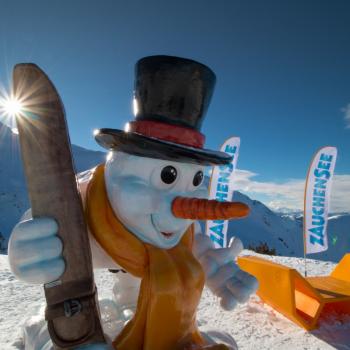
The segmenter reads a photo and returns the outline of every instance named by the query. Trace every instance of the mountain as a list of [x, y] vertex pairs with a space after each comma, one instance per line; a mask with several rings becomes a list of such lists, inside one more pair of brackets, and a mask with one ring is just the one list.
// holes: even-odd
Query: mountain
[[[239, 192], [235, 192], [232, 200], [246, 203], [251, 209], [250, 215], [243, 219], [230, 221], [228, 231], [228, 237], [237, 236], [243, 241], [244, 246], [260, 251], [264, 247], [277, 255], [292, 256], [303, 256], [302, 215], [298, 213], [289, 213], [285, 214], [274, 212], [260, 202], [252, 199]], [[0, 235], [0, 245], [6, 248], [8, 239], [13, 227], [18, 221], [21, 216], [29, 206], [22, 164], [20, 157], [18, 141], [18, 135], [14, 134], [9, 128], [0, 124]], [[321, 254], [316, 254], [309, 257], [325, 260], [338, 261], [345, 253], [350, 251], [350, 214], [333, 215], [329, 221], [329, 250]], [[105, 153], [88, 150], [73, 144], [72, 149], [77, 172], [85, 171], [104, 161]], [[206, 177], [205, 182], [207, 185], [210, 179]], [[5, 238], [5, 242], [1, 240], [1, 234]]]
[[[237, 236], [242, 240], [244, 247], [262, 252], [268, 250], [277, 255], [302, 257], [304, 255], [303, 234], [303, 215], [299, 212], [289, 212], [287, 213], [275, 212], [271, 210], [261, 202], [250, 198], [244, 194], [237, 191], [235, 191], [232, 200], [242, 202], [248, 205], [250, 209], [250, 213], [248, 217], [241, 219], [230, 221], [228, 227], [228, 243], [233, 236]], [[329, 248], [326, 252], [311, 255], [307, 257], [321, 260], [338, 262], [342, 258], [345, 253], [350, 252], [350, 213], [342, 213], [344, 214], [334, 215], [329, 218], [328, 226]], [[205, 181], [208, 186], [209, 178], [206, 177]], [[202, 223], [203, 230], [205, 225]]]
[[[277, 255], [302, 257], [304, 253], [303, 236], [303, 217], [299, 212], [295, 215], [285, 214], [274, 212], [260, 202], [252, 199], [241, 193], [235, 192], [233, 197], [234, 201], [240, 201], [246, 203], [251, 209], [250, 215], [246, 218], [229, 222], [228, 237], [237, 236], [241, 239], [245, 247], [255, 248], [260, 246], [265, 242], [270, 249], [275, 249]], [[345, 214], [334, 215], [329, 217], [328, 226], [328, 236], [329, 246], [328, 250], [322, 253], [308, 255], [309, 258], [327, 261], [333, 261], [337, 262], [342, 258], [345, 253], [350, 252], [350, 214]]]
[[[242, 202], [246, 204], [250, 209], [250, 213], [248, 217], [241, 219], [233, 220], [229, 222], [227, 234], [227, 243], [234, 236], [239, 237], [242, 241], [245, 248], [256, 249], [260, 246], [261, 247], [265, 244], [271, 251], [274, 250], [276, 255], [295, 256], [303, 256], [302, 221], [294, 215], [288, 214], [288, 215], [278, 212], [274, 212], [262, 203], [247, 196], [239, 191], [235, 191], [233, 197], [233, 201]], [[209, 177], [205, 177], [205, 184], [209, 186]], [[201, 222], [203, 230], [205, 225]]]
[[228, 238], [235, 236], [239, 237], [242, 241], [245, 247], [257, 248], [265, 242], [270, 249], [274, 249], [277, 255], [292, 256], [302, 256], [303, 252], [302, 229], [302, 222], [273, 211], [259, 201], [250, 199], [249, 197], [239, 192], [235, 192], [232, 200], [246, 203], [250, 208], [250, 214], [247, 218], [229, 221], [228, 234]]
[[[0, 246], [7, 246], [6, 242], [2, 243], [1, 236], [7, 241], [13, 227], [18, 221], [24, 212], [29, 208], [29, 204], [25, 180], [19, 147], [18, 135], [12, 132], [10, 128], [0, 123]], [[72, 145], [72, 151], [76, 169], [79, 172], [86, 170], [100, 163], [104, 162], [105, 158], [105, 153], [85, 149], [76, 145]]]

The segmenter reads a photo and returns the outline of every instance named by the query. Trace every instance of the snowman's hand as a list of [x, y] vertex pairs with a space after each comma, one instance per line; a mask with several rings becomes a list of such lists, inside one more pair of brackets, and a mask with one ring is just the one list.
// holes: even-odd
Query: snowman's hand
[[234, 238], [231, 243], [230, 247], [226, 248], [220, 248], [216, 249], [212, 247], [209, 236], [207, 239], [201, 239], [202, 242], [196, 242], [195, 253], [198, 256], [206, 275], [206, 281], [207, 285], [212, 292], [221, 299], [220, 303], [224, 310], [232, 310], [239, 303], [243, 303], [248, 300], [250, 295], [256, 291], [258, 287], [258, 283], [255, 277], [241, 270], [234, 261], [243, 248], [242, 242], [238, 238]]
[[59, 278], [65, 270], [65, 263], [62, 257], [62, 250], [63, 246], [61, 240], [57, 237], [58, 227], [56, 222], [53, 218], [45, 217], [41, 217], [19, 222], [14, 228], [10, 238], [8, 252], [11, 270], [18, 279], [31, 284], [43, 284], [51, 282]]

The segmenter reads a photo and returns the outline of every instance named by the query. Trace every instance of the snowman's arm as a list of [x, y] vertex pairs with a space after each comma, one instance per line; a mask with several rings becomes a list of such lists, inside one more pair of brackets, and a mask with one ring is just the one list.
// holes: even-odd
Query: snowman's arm
[[[92, 255], [93, 268], [96, 269], [121, 269], [121, 267], [116, 263], [113, 260], [100, 246], [93, 237], [89, 231], [89, 238]], [[32, 219], [31, 209], [28, 209], [23, 215], [20, 221], [23, 221]]]
[[11, 270], [16, 277], [20, 280], [32, 284], [43, 284], [51, 282], [59, 278], [65, 270], [65, 263], [62, 257], [62, 252], [63, 246], [61, 240], [57, 237], [58, 226], [56, 221], [52, 218], [47, 217], [31, 218], [31, 210], [28, 210], [22, 217], [19, 223], [13, 228], [8, 245], [8, 257]]
[[[57, 238], [57, 227], [54, 218], [43, 218], [33, 219], [30, 208], [23, 215], [18, 223], [13, 230], [9, 245], [9, 254], [10, 264], [14, 273], [19, 279], [32, 283], [46, 283], [58, 278], [64, 270], [64, 261], [62, 258], [63, 243]], [[122, 269], [119, 265], [115, 263], [99, 245], [89, 232], [89, 237], [92, 256], [93, 269], [98, 269], [103, 268], [110, 269]], [[47, 263], [54, 258], [57, 259], [52, 263]], [[34, 265], [33, 262], [39, 262]], [[38, 245], [38, 239], [40, 240]]]
[[229, 248], [215, 248], [213, 243], [209, 237], [201, 232], [199, 224], [196, 222], [195, 231], [195, 237], [193, 249], [194, 254], [200, 262], [205, 273], [206, 277], [206, 284], [213, 293], [220, 298], [221, 307], [227, 310], [232, 310], [237, 304], [246, 302], [251, 294], [257, 290], [258, 284], [256, 278], [241, 270], [235, 262], [235, 259], [243, 248], [242, 242], [237, 238], [233, 239]]

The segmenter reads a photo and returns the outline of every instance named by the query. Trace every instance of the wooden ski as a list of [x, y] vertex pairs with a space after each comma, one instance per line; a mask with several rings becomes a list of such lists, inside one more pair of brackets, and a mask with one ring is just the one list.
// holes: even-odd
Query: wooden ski
[[94, 281], [90, 246], [82, 203], [75, 174], [63, 104], [53, 84], [42, 70], [34, 64], [19, 64], [14, 67], [13, 78], [14, 95], [21, 100], [25, 111], [17, 116], [17, 122], [22, 156], [33, 217], [47, 216], [55, 218], [59, 226], [58, 234], [64, 245], [63, 256], [66, 263], [66, 270], [60, 279], [44, 286], [47, 304], [46, 318], [50, 335], [56, 349], [68, 349], [81, 344], [100, 342], [105, 341], [101, 325], [96, 288]]

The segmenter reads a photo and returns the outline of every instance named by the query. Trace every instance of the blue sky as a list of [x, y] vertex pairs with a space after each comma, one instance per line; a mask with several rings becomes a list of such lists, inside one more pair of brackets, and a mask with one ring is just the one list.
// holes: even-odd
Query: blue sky
[[239, 161], [241, 189], [275, 207], [284, 206], [291, 208], [300, 208], [299, 194], [293, 203], [290, 197], [291, 192], [299, 193], [312, 156], [319, 147], [325, 145], [336, 145], [339, 151], [334, 190], [339, 191], [339, 208], [350, 210], [350, 185], [350, 127], [350, 90], [350, 1], [234, 1], [189, 0], [167, 1], [81, 1], [33, 1], [1, 0], [0, 25], [0, 78], [2, 86], [7, 84], [14, 64], [20, 62], [34, 62], [46, 71], [57, 87], [65, 104], [72, 142], [90, 149], [100, 149], [92, 137], [93, 129], [101, 127], [121, 128], [132, 116], [132, 94], [135, 62], [141, 57], [154, 54], [168, 54], [191, 58], [209, 65], [217, 74], [217, 86], [202, 130], [207, 136], [207, 148], [217, 149], [226, 138], [232, 135], [240, 136], [242, 144]]

